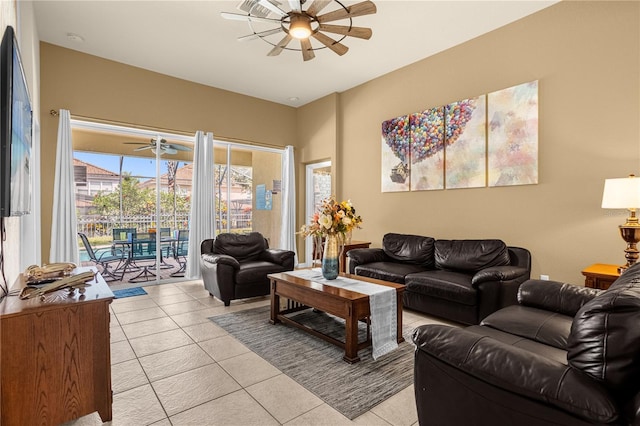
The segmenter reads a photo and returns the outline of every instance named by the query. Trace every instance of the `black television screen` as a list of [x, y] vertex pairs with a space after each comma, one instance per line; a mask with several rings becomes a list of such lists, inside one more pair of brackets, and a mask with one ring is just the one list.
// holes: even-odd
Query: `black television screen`
[[31, 187], [30, 166], [32, 139], [32, 109], [26, 80], [13, 28], [9, 25], [4, 32], [0, 49], [0, 202], [0, 217], [27, 215], [31, 210]]

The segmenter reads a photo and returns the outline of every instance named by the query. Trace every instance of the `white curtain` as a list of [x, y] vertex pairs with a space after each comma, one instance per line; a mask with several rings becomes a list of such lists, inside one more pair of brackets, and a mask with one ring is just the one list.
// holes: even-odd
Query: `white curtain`
[[200, 252], [200, 244], [205, 239], [214, 238], [215, 234], [214, 223], [214, 193], [213, 189], [214, 175], [213, 140], [213, 133], [207, 133], [206, 137], [202, 131], [198, 131], [195, 136], [193, 166], [191, 208], [190, 212], [188, 253], [185, 276], [191, 279], [196, 279], [202, 277], [199, 266]]
[[60, 110], [59, 117], [56, 158], [56, 164], [54, 180], [54, 199], [52, 217], [51, 242], [49, 262], [72, 262], [79, 265], [79, 254], [77, 240], [77, 228], [73, 155], [70, 116], [69, 110]]
[[282, 163], [283, 178], [282, 187], [282, 222], [280, 240], [282, 249], [290, 250], [296, 252], [296, 227], [295, 223], [296, 219], [295, 198], [295, 172], [294, 151], [293, 146], [287, 146], [283, 152]]

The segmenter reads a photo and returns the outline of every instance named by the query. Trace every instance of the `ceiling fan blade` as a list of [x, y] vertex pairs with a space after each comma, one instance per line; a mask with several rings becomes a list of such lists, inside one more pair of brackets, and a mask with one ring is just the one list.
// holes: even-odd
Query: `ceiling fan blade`
[[262, 37], [282, 32], [282, 31], [281, 27], [277, 28], [260, 32], [251, 34], [246, 36], [239, 37], [237, 41], [247, 41], [256, 39]]
[[337, 54], [341, 56], [348, 52], [348, 47], [342, 44], [319, 32], [315, 32], [317, 33], [312, 34], [313, 37], [329, 48]]
[[375, 4], [368, 0], [348, 7], [347, 6], [346, 10], [342, 8], [317, 17], [318, 22], [322, 23], [327, 22], [348, 18], [376, 13], [377, 10]]
[[183, 145], [175, 144], [163, 144], [162, 148], [164, 149], [166, 148], [167, 149], [181, 151], [192, 151], [192, 148]]
[[369, 39], [372, 35], [372, 30], [369, 28], [359, 27], [337, 26], [339, 25], [320, 24], [318, 30], [332, 33], [354, 37], [364, 39]]
[[274, 4], [272, 3], [268, 0], [258, 0], [258, 4], [268, 9], [274, 13], [281, 16], [287, 16], [287, 13]]
[[154, 148], [153, 146], [149, 145], [145, 145], [145, 146], [137, 148], [136, 148], [132, 151], [141, 151]]
[[315, 56], [310, 40], [308, 38], [306, 39], [301, 39], [300, 41], [302, 50], [303, 60], [306, 61], [313, 59]]
[[332, 0], [315, 0], [309, 7], [306, 12], [308, 14], [312, 16], [316, 16], [320, 11], [330, 4]]
[[286, 34], [284, 38], [266, 55], [269, 56], [276, 56], [280, 54], [292, 39], [292, 35]]
[[141, 145], [147, 145], [147, 143], [135, 142], [123, 142], [123, 144]]
[[251, 15], [245, 15], [223, 12], [221, 12], [221, 16], [226, 19], [233, 20], [257, 22], [270, 23], [274, 23], [279, 24], [281, 21], [278, 19], [267, 18], [263, 18]]
[[300, 12], [301, 10], [301, 1], [299, 0], [289, 0], [289, 5], [291, 9]]

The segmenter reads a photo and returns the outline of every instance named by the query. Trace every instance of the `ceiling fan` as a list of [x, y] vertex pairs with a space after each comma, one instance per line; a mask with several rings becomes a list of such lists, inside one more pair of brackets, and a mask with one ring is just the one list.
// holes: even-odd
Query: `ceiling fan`
[[[183, 145], [166, 143], [168, 142], [164, 139], [160, 139], [160, 154], [175, 154], [179, 151], [191, 151], [192, 149]], [[124, 142], [125, 144], [138, 145], [144, 145], [133, 150], [135, 151], [141, 151], [151, 149], [155, 155], [157, 147], [157, 138], [155, 138], [150, 140], [150, 143], [128, 142]]]
[[[247, 21], [253, 34], [237, 38], [240, 42], [259, 38], [273, 46], [266, 56], [277, 56], [284, 50], [292, 50], [301, 51], [304, 62], [315, 58], [314, 50], [328, 48], [339, 55], [343, 55], [348, 51], [348, 47], [341, 43], [347, 36], [365, 39], [369, 39], [372, 34], [371, 28], [354, 27], [352, 18], [376, 13], [377, 9], [374, 3], [367, 0], [347, 7], [337, 0], [314, 0], [305, 10], [306, 0], [288, 0], [288, 9], [283, 9], [281, 3], [275, 0], [245, 0], [237, 7], [248, 15], [222, 12], [221, 16], [225, 19]], [[254, 28], [253, 23], [267, 24], [275, 27], [258, 31]], [[279, 41], [273, 42], [266, 37], [283, 32], [285, 36]], [[319, 13], [332, 3], [338, 4], [336, 9], [323, 14]], [[293, 39], [298, 39], [300, 43], [300, 49], [287, 47]], [[343, 25], [332, 25], [327, 23], [341, 20], [349, 20]], [[325, 32], [340, 35], [338, 41], [326, 35]], [[322, 45], [315, 48], [311, 42], [311, 37]]]

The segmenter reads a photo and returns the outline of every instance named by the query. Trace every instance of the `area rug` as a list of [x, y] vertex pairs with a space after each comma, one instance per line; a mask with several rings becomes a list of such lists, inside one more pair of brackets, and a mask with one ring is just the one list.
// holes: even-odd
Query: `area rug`
[[141, 295], [145, 295], [148, 293], [141, 287], [135, 287], [131, 288], [118, 290], [113, 290], [113, 295], [114, 293], [115, 298], [123, 298]]
[[[405, 340], [396, 350], [374, 361], [371, 355], [371, 347], [358, 352], [361, 361], [350, 365], [341, 359], [345, 352], [336, 346], [293, 327], [282, 324], [273, 325], [269, 323], [269, 305], [258, 308], [236, 312], [209, 318], [215, 323], [256, 353], [349, 419], [354, 419], [413, 383], [413, 345], [410, 338], [411, 328], [405, 326], [403, 332]], [[344, 321], [328, 314], [308, 310], [295, 314], [295, 319], [310, 327], [344, 341]], [[366, 326], [362, 322], [359, 329], [360, 341], [364, 341], [366, 334]]]

